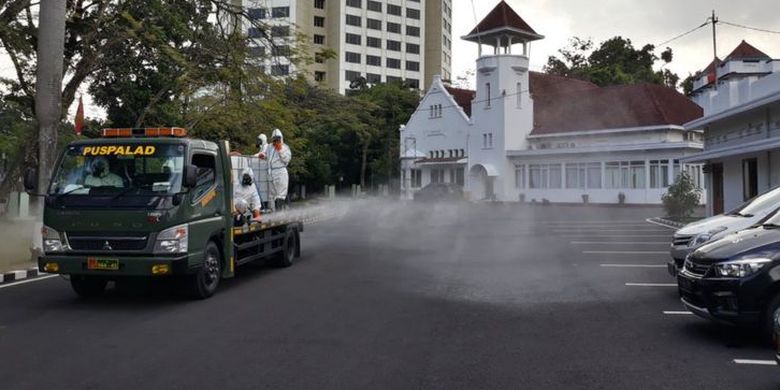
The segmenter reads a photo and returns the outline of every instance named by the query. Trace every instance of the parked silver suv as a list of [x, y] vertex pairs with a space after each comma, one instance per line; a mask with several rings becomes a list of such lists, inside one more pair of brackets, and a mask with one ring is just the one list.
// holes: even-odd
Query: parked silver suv
[[776, 187], [747, 201], [733, 211], [701, 220], [687, 225], [675, 232], [671, 246], [670, 254], [672, 258], [667, 265], [667, 269], [672, 276], [676, 276], [688, 254], [702, 245], [706, 243], [749, 227], [771, 214], [780, 207], [780, 187]]

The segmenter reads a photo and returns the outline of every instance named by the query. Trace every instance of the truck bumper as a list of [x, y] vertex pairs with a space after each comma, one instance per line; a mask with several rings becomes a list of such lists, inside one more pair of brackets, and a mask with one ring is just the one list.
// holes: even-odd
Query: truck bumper
[[[88, 268], [88, 260], [94, 256], [58, 255], [46, 255], [38, 258], [38, 269], [42, 272], [61, 274], [98, 275], [107, 277], [138, 276], [157, 276], [187, 274], [193, 271], [198, 267], [190, 267], [188, 254], [176, 257], [112, 257], [119, 262], [119, 270], [96, 270]], [[52, 269], [52, 264], [56, 264], [56, 271]], [[106, 256], [95, 256], [102, 258]]]

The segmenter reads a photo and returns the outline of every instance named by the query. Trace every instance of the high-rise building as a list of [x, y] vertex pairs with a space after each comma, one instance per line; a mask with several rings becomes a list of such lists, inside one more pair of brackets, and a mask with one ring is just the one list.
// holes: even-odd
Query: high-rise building
[[[270, 50], [262, 45], [253, 46], [252, 52], [266, 58], [266, 69], [271, 75], [284, 76], [296, 70], [304, 70], [312, 80], [344, 93], [355, 79], [363, 77], [369, 84], [401, 80], [417, 88], [429, 84], [435, 74], [449, 80], [451, 71], [451, 23], [452, 17], [451, 0], [242, 0], [250, 16], [268, 27], [264, 31], [252, 25], [246, 26], [249, 37], [270, 37], [275, 43]], [[315, 61], [308, 64], [298, 65], [304, 69], [295, 69], [286, 56], [295, 35], [304, 37], [303, 47]], [[318, 53], [332, 53], [324, 58]]]

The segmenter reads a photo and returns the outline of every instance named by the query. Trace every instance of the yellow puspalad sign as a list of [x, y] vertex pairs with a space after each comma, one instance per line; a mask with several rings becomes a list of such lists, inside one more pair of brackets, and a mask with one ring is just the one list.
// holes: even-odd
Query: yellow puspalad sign
[[156, 146], [128, 145], [103, 145], [101, 146], [85, 146], [82, 151], [82, 156], [107, 156], [105, 155], [124, 156], [139, 155], [148, 156], [153, 155], [156, 151]]

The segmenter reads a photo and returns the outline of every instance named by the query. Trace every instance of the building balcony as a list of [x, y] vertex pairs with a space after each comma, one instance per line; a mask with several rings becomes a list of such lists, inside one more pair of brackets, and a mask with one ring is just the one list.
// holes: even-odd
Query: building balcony
[[490, 73], [498, 68], [499, 66], [504, 67], [509, 67], [518, 72], [524, 72], [529, 70], [529, 59], [527, 56], [510, 54], [498, 54], [496, 55], [489, 55], [480, 57], [477, 61], [477, 71], [481, 73]]

